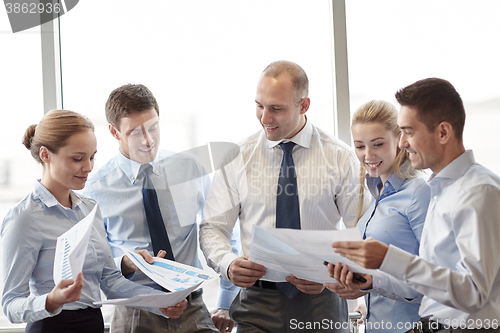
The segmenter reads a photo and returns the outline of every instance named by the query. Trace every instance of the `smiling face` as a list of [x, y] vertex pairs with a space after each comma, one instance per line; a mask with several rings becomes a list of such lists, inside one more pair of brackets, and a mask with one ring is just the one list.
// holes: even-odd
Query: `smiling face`
[[406, 106], [401, 106], [398, 118], [398, 124], [402, 130], [399, 144], [399, 148], [408, 150], [409, 158], [413, 168], [418, 169], [424, 169], [429, 168], [435, 173], [440, 172], [442, 163], [441, 158], [442, 154], [441, 147], [439, 143], [439, 129], [437, 128], [432, 132], [428, 130], [427, 126], [418, 120], [418, 111], [414, 108]]
[[157, 154], [160, 142], [160, 138], [159, 119], [156, 109], [152, 108], [141, 112], [135, 112], [123, 117], [119, 121], [119, 129], [110, 123], [109, 127], [110, 131], [115, 138], [119, 141], [120, 151], [126, 157], [141, 164], [148, 163], [154, 160]]
[[262, 76], [258, 84], [257, 91], [255, 100], [256, 104], [256, 115], [264, 130], [267, 138], [272, 141], [277, 141], [291, 138], [297, 134], [305, 125], [305, 113], [309, 106], [309, 97], [303, 97], [297, 104], [295, 91], [292, 86], [292, 80], [289, 75], [283, 74], [276, 78], [269, 76]]
[[94, 159], [97, 145], [95, 136], [92, 130], [87, 130], [74, 134], [67, 139], [66, 145], [60, 148], [57, 153], [52, 153], [45, 147], [41, 147], [40, 152], [40, 156], [44, 164], [44, 171], [41, 183], [52, 193], [57, 197], [57, 193], [69, 193], [69, 190], [79, 190], [84, 188], [88, 175], [92, 171], [94, 164]]
[[398, 137], [395, 136], [392, 131], [386, 129], [384, 125], [380, 123], [363, 123], [352, 126], [352, 133], [356, 154], [360, 162], [371, 177], [380, 177], [384, 183], [394, 171], [393, 164], [397, 154]]

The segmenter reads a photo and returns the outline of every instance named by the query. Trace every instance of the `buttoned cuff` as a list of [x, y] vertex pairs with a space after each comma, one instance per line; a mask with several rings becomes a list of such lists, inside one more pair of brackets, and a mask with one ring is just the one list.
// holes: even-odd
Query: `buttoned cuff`
[[371, 292], [379, 293], [383, 290], [387, 290], [387, 287], [389, 279], [388, 279], [387, 275], [381, 274], [377, 276], [373, 275], [372, 278], [372, 287]]
[[239, 256], [235, 254], [232, 252], [231, 252], [224, 256], [219, 265], [220, 269], [220, 273], [223, 279], [230, 281], [229, 277], [228, 276], [228, 270], [229, 266], [233, 261], [239, 257]]
[[48, 317], [52, 317], [57, 315], [61, 313], [63, 307], [62, 305], [51, 312], [47, 311], [45, 307], [46, 307], [46, 300], [48, 296], [48, 294], [46, 294], [39, 297], [36, 297], [33, 301], [33, 309], [36, 309], [35, 315], [33, 317], [33, 321], [36, 321], [41, 320]]
[[[389, 248], [379, 269], [382, 271], [387, 273], [396, 278], [403, 280], [407, 269], [412, 259], [413, 255], [407, 252], [392, 245], [389, 245]], [[379, 278], [377, 276], [374, 280]]]
[[387, 292], [387, 288], [389, 284], [389, 279], [386, 274], [381, 274], [376, 276], [372, 274], [372, 288], [370, 289], [360, 289], [360, 291], [365, 292], [376, 293], [374, 294], [385, 295]]

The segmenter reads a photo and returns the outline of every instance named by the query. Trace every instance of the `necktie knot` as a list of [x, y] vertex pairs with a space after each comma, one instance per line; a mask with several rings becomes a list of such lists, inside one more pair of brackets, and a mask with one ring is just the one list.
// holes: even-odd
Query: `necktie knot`
[[283, 142], [279, 144], [282, 149], [283, 150], [285, 154], [291, 153], [293, 149], [293, 148], [296, 144], [296, 143], [289, 141], [291, 142], [283, 143]]
[[140, 168], [140, 172], [138, 173], [143, 173], [147, 175], [149, 175], [152, 171], [153, 167], [152, 165], [148, 163], [149, 164], [142, 164]]
[[148, 164], [143, 164], [141, 166], [139, 174], [143, 173], [144, 174], [144, 178], [143, 187], [145, 189], [154, 190], [154, 186], [150, 178], [151, 172], [152, 174], [153, 169], [152, 165]]

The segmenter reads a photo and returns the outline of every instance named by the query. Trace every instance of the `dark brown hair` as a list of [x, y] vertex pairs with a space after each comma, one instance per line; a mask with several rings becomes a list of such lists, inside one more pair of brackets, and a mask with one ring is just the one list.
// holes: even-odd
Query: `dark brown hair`
[[416, 82], [396, 92], [395, 96], [400, 105], [415, 108], [417, 112], [417, 116], [419, 121], [426, 125], [428, 131], [434, 131], [441, 122], [445, 121], [451, 124], [453, 128], [455, 136], [460, 142], [462, 141], [463, 131], [465, 120], [465, 112], [462, 99], [451, 83], [445, 80], [437, 78], [428, 78]]
[[159, 116], [159, 108], [156, 99], [150, 90], [145, 86], [141, 84], [126, 84], [112, 91], [105, 105], [105, 109], [107, 121], [118, 129], [119, 127], [121, 118], [133, 113], [142, 112], [154, 108]]

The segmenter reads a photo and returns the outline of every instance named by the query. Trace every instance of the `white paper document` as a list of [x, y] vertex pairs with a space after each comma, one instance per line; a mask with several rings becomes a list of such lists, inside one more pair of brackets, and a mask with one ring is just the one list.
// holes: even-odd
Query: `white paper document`
[[158, 284], [166, 289], [171, 291], [182, 290], [197, 285], [201, 288], [201, 285], [218, 277], [219, 275], [212, 271], [205, 270], [166, 259], [154, 257], [154, 264], [149, 264], [138, 254], [121, 247], [122, 251], [126, 254], [141, 271]]
[[252, 243], [250, 249], [249, 260], [262, 265], [266, 267], [266, 274], [260, 279], [275, 282], [284, 282], [286, 277], [292, 274], [299, 278], [320, 283], [334, 283], [336, 279], [330, 278], [327, 268], [324, 264], [325, 261], [332, 263], [340, 262], [349, 266], [350, 271], [374, 275], [379, 275], [377, 270], [367, 269], [334, 252], [331, 244], [336, 241], [362, 241], [358, 228], [353, 228], [342, 230], [304, 230], [273, 228], [262, 228], [254, 225]]
[[84, 218], [74, 226], [57, 238], [54, 262], [53, 275], [53, 279], [56, 285], [63, 279], [76, 279], [78, 275], [82, 270], [94, 220], [97, 209], [97, 204], [92, 211]]
[[95, 302], [92, 304], [98, 305], [102, 305], [106, 304], [139, 307], [168, 308], [166, 307], [173, 306], [183, 300], [193, 291], [200, 286], [201, 282], [188, 288], [181, 290], [160, 294], [152, 294], [138, 295], [131, 298], [126, 298], [106, 300]]

